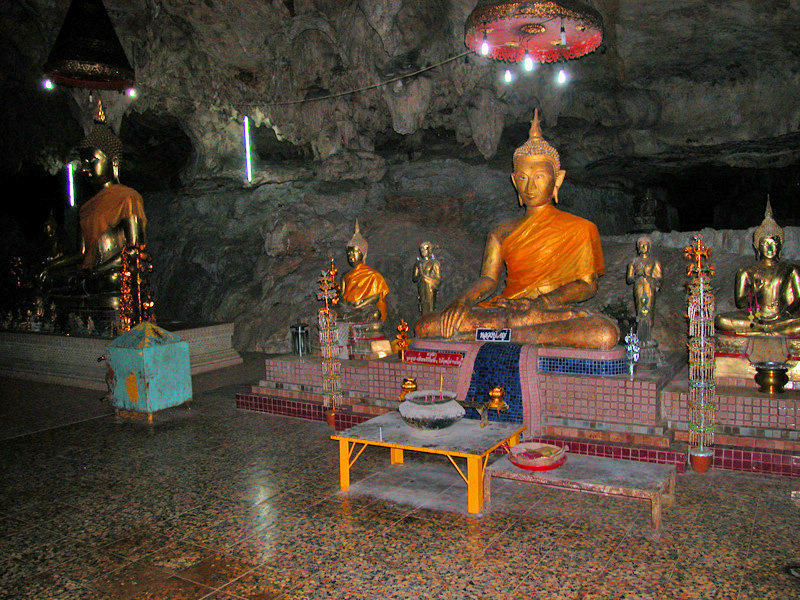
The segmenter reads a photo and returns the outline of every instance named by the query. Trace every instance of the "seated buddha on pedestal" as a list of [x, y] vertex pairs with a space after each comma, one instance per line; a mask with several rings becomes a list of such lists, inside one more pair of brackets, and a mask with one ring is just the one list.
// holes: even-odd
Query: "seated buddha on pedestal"
[[368, 244], [365, 238], [360, 233], [358, 221], [356, 221], [354, 234], [346, 247], [348, 264], [352, 267], [343, 277], [341, 285], [341, 300], [337, 307], [338, 320], [343, 321], [376, 324], [378, 330], [387, 315], [387, 305], [385, 299], [390, 290], [383, 276], [375, 269], [365, 264], [368, 248]]
[[757, 262], [738, 271], [734, 283], [734, 302], [738, 310], [719, 314], [715, 320], [715, 326], [718, 331], [742, 336], [777, 335], [800, 335], [800, 271], [797, 266], [779, 259], [784, 239], [782, 229], [773, 218], [771, 207], [768, 201], [763, 222], [753, 233], [753, 245], [758, 257]]
[[[502, 223], [491, 231], [486, 242], [480, 278], [444, 310], [423, 316], [415, 326], [418, 337], [438, 337], [458, 341], [474, 339], [476, 328], [511, 328], [513, 342], [608, 350], [619, 342], [619, 330], [615, 322], [605, 316], [570, 305], [591, 298], [596, 294], [599, 276], [604, 272], [604, 261], [597, 226], [585, 219], [559, 210], [553, 205], [566, 172], [560, 169], [560, 155], [542, 136], [537, 110], [531, 126], [528, 140], [514, 152], [512, 180], [519, 202], [525, 209], [524, 217]], [[496, 298], [485, 300], [497, 289], [504, 265], [506, 270], [506, 286]]]
[[98, 102], [94, 128], [80, 145], [82, 169], [97, 192], [93, 197], [82, 205], [79, 212], [83, 251], [77, 254], [61, 256], [47, 262], [39, 276], [42, 288], [47, 297], [58, 305], [73, 307], [119, 309], [123, 249], [127, 246], [134, 248], [144, 243], [146, 220], [141, 195], [133, 189], [118, 183], [119, 164], [122, 152], [122, 143], [106, 123], [102, 105]]
[[336, 307], [338, 322], [349, 324], [350, 337], [354, 342], [352, 348], [353, 354], [362, 355], [366, 358], [376, 358], [387, 355], [391, 350], [390, 344], [383, 335], [382, 326], [387, 314], [386, 298], [390, 290], [383, 276], [375, 269], [365, 264], [369, 244], [360, 232], [358, 222], [356, 220], [355, 233], [346, 246], [348, 262], [352, 268], [343, 277], [341, 284], [341, 294], [340, 301]]

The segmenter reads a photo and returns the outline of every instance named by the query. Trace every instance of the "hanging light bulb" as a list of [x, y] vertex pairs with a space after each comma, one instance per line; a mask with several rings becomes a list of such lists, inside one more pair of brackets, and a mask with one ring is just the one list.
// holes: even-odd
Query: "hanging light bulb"
[[129, 88], [126, 93], [127, 93], [128, 96], [132, 98], [136, 98], [137, 96], [137, 92], [135, 88]]
[[487, 37], [486, 31], [484, 28], [483, 36], [483, 40], [480, 48], [480, 52], [482, 56], [488, 56], [489, 52], [490, 52], [490, 48]]
[[523, 66], [524, 70], [529, 72], [533, 69], [534, 65], [534, 61], [533, 60], [527, 51], [526, 52], [523, 61]]
[[54, 85], [51, 79], [47, 78], [45, 78], [42, 83], [44, 89], [48, 90], [49, 91], [54, 89]]
[[563, 20], [562, 21], [560, 29], [560, 43], [563, 47], [567, 45], [566, 35]]
[[504, 73], [504, 82], [507, 83], [511, 83], [513, 79], [513, 75], [510, 69], [506, 69]]
[[560, 68], [558, 72], [556, 80], [559, 85], [566, 83], [567, 79], [567, 73], [565, 69], [564, 68]]

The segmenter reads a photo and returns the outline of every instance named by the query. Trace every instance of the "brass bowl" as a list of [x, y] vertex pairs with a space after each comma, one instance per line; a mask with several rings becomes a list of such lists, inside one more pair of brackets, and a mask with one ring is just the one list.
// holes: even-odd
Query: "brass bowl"
[[789, 379], [788, 372], [789, 366], [786, 362], [766, 361], [753, 363], [756, 370], [756, 374], [754, 378], [759, 387], [759, 391], [770, 394], [780, 393], [784, 391], [784, 386], [788, 383]]

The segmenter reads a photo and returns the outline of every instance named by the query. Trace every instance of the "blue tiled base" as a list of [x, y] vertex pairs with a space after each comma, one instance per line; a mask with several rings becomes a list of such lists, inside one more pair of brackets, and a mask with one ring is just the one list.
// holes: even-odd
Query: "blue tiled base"
[[[476, 356], [469, 388], [465, 400], [483, 402], [488, 400], [488, 390], [495, 386], [502, 386], [505, 391], [504, 401], [509, 405], [509, 411], [498, 413], [490, 410], [489, 419], [493, 421], [523, 423], [523, 409], [519, 367], [519, 358], [522, 345], [509, 343], [486, 343], [481, 347]], [[466, 409], [466, 417], [476, 419], [480, 417], [476, 409]]]
[[627, 373], [627, 365], [626, 361], [622, 359], [606, 360], [582, 359], [555, 357], [539, 357], [538, 362], [538, 366], [539, 372], [551, 373], [572, 374], [600, 376], [613, 376]]

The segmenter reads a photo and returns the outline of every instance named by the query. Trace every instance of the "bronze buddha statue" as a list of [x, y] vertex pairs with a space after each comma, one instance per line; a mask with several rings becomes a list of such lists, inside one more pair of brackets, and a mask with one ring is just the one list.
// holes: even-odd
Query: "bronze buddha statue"
[[719, 332], [748, 336], [780, 335], [793, 336], [800, 334], [800, 270], [796, 265], [779, 260], [784, 240], [783, 230], [772, 217], [772, 211], [768, 200], [763, 222], [753, 233], [753, 245], [758, 258], [757, 262], [738, 271], [734, 283], [734, 303], [738, 310], [718, 314], [715, 320], [715, 327]]
[[[597, 294], [598, 276], [604, 272], [604, 261], [597, 227], [587, 220], [556, 209], [553, 202], [558, 200], [558, 191], [566, 172], [561, 170], [559, 153], [542, 137], [538, 114], [536, 110], [527, 141], [514, 152], [512, 182], [517, 192], [519, 204], [526, 208], [524, 217], [499, 224], [489, 234], [485, 248], [480, 278], [442, 312], [424, 315], [415, 326], [418, 337], [440, 337], [453, 340], [472, 340], [478, 327], [512, 328], [512, 341], [516, 342], [598, 349], [609, 349], [618, 343], [619, 329], [615, 322], [603, 315], [569, 305], [586, 300]], [[498, 297], [485, 301], [498, 288], [504, 264], [506, 269], [506, 286]]]
[[360, 233], [358, 221], [356, 221], [354, 234], [346, 246], [348, 263], [353, 268], [343, 276], [341, 287], [341, 299], [336, 308], [338, 321], [354, 323], [373, 323], [376, 329], [380, 328], [387, 315], [386, 297], [390, 290], [383, 276], [375, 269], [365, 264], [368, 248], [368, 244], [365, 238]]
[[94, 129], [88, 134], [79, 147], [83, 171], [97, 191], [95, 195], [81, 206], [79, 213], [82, 242], [82, 251], [77, 254], [61, 256], [47, 262], [40, 275], [42, 287], [47, 296], [57, 304], [75, 306], [78, 302], [82, 307], [119, 309], [123, 249], [127, 246], [138, 247], [144, 243], [146, 221], [141, 194], [118, 182], [119, 166], [123, 144], [106, 123], [102, 105], [98, 100]]

